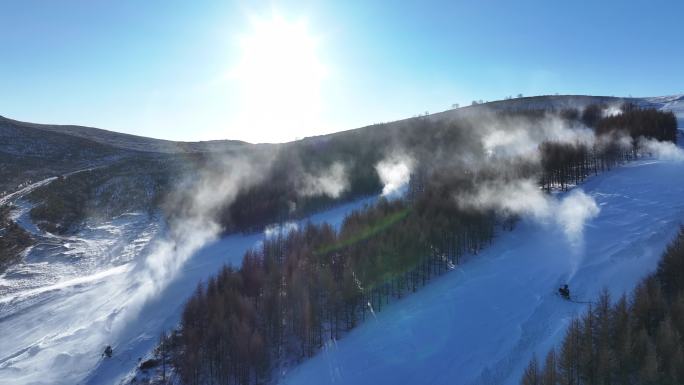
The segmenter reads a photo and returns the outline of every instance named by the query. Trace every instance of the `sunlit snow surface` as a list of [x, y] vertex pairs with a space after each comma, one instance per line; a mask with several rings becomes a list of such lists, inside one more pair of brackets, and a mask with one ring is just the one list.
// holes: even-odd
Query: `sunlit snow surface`
[[[599, 215], [588, 223], [580, 247], [571, 246], [558, 229], [523, 220], [512, 232], [499, 233], [491, 246], [414, 294], [395, 302], [338, 341], [328, 342], [320, 353], [288, 373], [282, 373], [281, 383], [290, 385], [363, 384], [519, 384], [522, 372], [534, 354], [541, 360], [550, 349], [560, 343], [572, 318], [583, 313], [589, 305], [567, 302], [554, 294], [560, 284], [568, 283], [573, 295], [580, 300], [593, 300], [604, 287], [615, 297], [630, 292], [639, 280], [655, 269], [662, 253], [684, 220], [684, 162], [641, 160], [590, 179], [580, 187], [595, 199], [601, 209]], [[678, 96], [650, 101], [675, 112], [681, 125], [684, 114], [684, 98]]]
[[492, 245], [463, 265], [437, 279], [416, 293], [392, 304], [337, 342], [328, 344], [322, 352], [285, 376], [284, 384], [518, 384], [522, 370], [535, 352], [542, 359], [549, 348], [561, 340], [571, 318], [584, 311], [587, 305], [567, 302], [554, 294], [560, 284], [567, 282], [577, 299], [593, 300], [604, 286], [615, 296], [630, 291], [638, 280], [654, 269], [665, 246], [677, 232], [678, 225], [684, 218], [684, 164], [653, 161], [640, 161], [606, 173], [590, 180], [581, 187], [602, 207], [599, 216], [589, 222], [584, 234], [584, 246], [574, 249], [557, 229], [525, 221], [517, 225], [514, 231], [500, 233]]
[[[136, 367], [138, 358], [146, 355], [154, 346], [161, 331], [175, 327], [184, 302], [198, 283], [216, 273], [223, 264], [239, 264], [245, 250], [258, 244], [265, 237], [264, 233], [228, 236], [206, 246], [194, 254], [158, 295], [144, 297], [143, 304], [139, 303], [141, 287], [139, 270], [146, 268], [145, 259], [156, 240], [165, 234], [160, 219], [146, 214], [130, 213], [108, 222], [89, 225], [74, 236], [62, 237], [40, 232], [28, 219], [29, 204], [17, 199], [18, 209], [12, 214], [15, 220], [38, 237], [38, 242], [28, 253], [23, 261], [0, 276], [0, 384], [116, 384]], [[309, 219], [315, 223], [326, 222], [339, 225], [346, 214], [375, 199], [368, 198], [314, 215]], [[114, 347], [115, 354], [112, 360], [101, 361], [101, 353], [108, 343]], [[267, 233], [272, 234], [278, 228], [269, 228]], [[282, 231], [293, 227], [290, 223]]]
[[159, 221], [144, 214], [126, 214], [108, 222], [88, 225], [74, 236], [62, 237], [40, 233], [26, 218], [28, 210], [25, 202], [19, 202], [18, 222], [37, 235], [38, 243], [29, 250], [22, 263], [13, 266], [0, 276], [0, 384], [57, 383], [74, 383], [93, 365], [102, 342], [108, 339], [112, 324], [127, 299], [125, 278], [137, 258], [143, 255], [150, 240], [159, 231]]

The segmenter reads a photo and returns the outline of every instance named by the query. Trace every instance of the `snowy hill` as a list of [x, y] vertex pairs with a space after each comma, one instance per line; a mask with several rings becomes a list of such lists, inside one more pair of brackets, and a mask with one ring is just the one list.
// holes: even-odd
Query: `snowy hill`
[[[162, 238], [159, 222], [150, 222], [140, 215], [128, 215], [95, 227], [88, 227], [74, 236], [60, 239], [45, 233], [42, 247], [33, 250], [25, 263], [10, 269], [0, 278], [0, 352], [7, 352], [0, 357], [0, 384], [73, 384], [83, 382], [89, 384], [115, 384], [136, 367], [138, 357], [144, 357], [155, 345], [159, 332], [173, 327], [178, 321], [184, 298], [192, 291], [198, 282], [213, 274], [224, 264], [239, 264], [244, 252], [257, 244], [267, 233], [229, 236], [219, 240], [209, 242], [184, 262], [182, 270], [174, 270], [167, 277], [154, 270], [162, 263], [173, 264], [160, 253], [166, 245], [153, 242]], [[362, 200], [310, 217], [311, 221], [339, 224], [347, 213], [369, 201]], [[110, 343], [117, 351], [117, 360], [101, 361], [101, 348]], [[147, 286], [151, 278], [157, 279], [154, 290]]]
[[[504, 233], [482, 254], [413, 295], [398, 302], [339, 341], [330, 343], [318, 356], [283, 377], [285, 383], [419, 383], [431, 378], [433, 383], [514, 383], [533, 351], [540, 356], [561, 337], [570, 316], [582, 310], [584, 305], [563, 303], [550, 293], [564, 280], [583, 298], [591, 298], [605, 285], [617, 294], [625, 291], [654, 265], [661, 251], [684, 216], [684, 207], [679, 201], [684, 184], [683, 164], [664, 160], [639, 161], [594, 178], [581, 187], [601, 204], [601, 214], [591, 222], [582, 246], [566, 248], [556, 229], [525, 221], [511, 233]], [[208, 236], [185, 248], [165, 241], [166, 224], [155, 211], [121, 209], [116, 215], [88, 221], [74, 233], [58, 235], [43, 231], [27, 215], [33, 204], [26, 199], [31, 190], [4, 198], [18, 206], [12, 218], [35, 237], [37, 245], [28, 251], [23, 262], [8, 269], [0, 279], [0, 384], [117, 384], [134, 370], [139, 360], [152, 350], [160, 332], [176, 326], [184, 299], [191, 294], [198, 282], [215, 273], [225, 263], [239, 265], [243, 252], [274, 232], [272, 228], [248, 235]], [[122, 195], [115, 203], [140, 200], [138, 196], [124, 194], [141, 186], [153, 186], [148, 172], [190, 154], [213, 150], [265, 148], [231, 141], [208, 144], [181, 144], [74, 126], [45, 126], [4, 120], [0, 118], [0, 160], [9, 165], [25, 162], [18, 176], [31, 172], [46, 178], [35, 186], [35, 191], [48, 191], [57, 174], [103, 166], [103, 183], [94, 187], [101, 198]], [[621, 103], [621, 98], [578, 96], [545, 96], [490, 103], [431, 115], [430, 119], [446, 119], [478, 109], [522, 109], [579, 107], [592, 103]], [[331, 141], [350, 135], [391, 135], [392, 128], [406, 124], [406, 120], [387, 124], [384, 130], [372, 127], [303, 140], [292, 144]], [[345, 215], [374, 197], [354, 201], [303, 219], [339, 224]], [[681, 112], [684, 103], [681, 97], [638, 99], [642, 103]], [[99, 357], [106, 343], [115, 347], [116, 359], [104, 361]], [[97, 179], [76, 173], [72, 181]], [[64, 159], [73, 155], [73, 163]]]
[[[647, 274], [655, 269], [663, 250], [684, 222], [684, 162], [652, 159], [636, 162], [593, 178], [580, 187], [597, 201], [601, 209], [599, 216], [591, 221], [580, 244], [569, 244], [555, 228], [526, 220], [511, 233], [502, 233], [493, 245], [464, 265], [440, 278], [416, 294], [392, 304], [373, 320], [352, 331], [340, 341], [330, 341], [318, 355], [290, 372], [282, 374], [282, 384], [312, 384], [343, 383], [366, 384], [404, 383], [457, 384], [519, 384], [523, 370], [533, 356], [542, 357], [561, 341], [572, 318], [582, 314], [603, 289], [608, 289], [613, 298], [626, 294]], [[684, 96], [641, 98], [638, 104], [675, 112], [681, 130], [684, 126]], [[556, 295], [555, 289], [566, 282], [580, 303], [566, 302]]]
[[322, 352], [283, 377], [282, 384], [394, 384], [398, 383], [463, 384], [518, 384], [523, 370], [534, 353], [542, 358], [550, 348], [560, 342], [572, 317], [581, 314], [588, 305], [568, 302], [557, 296], [554, 291], [566, 281], [577, 298], [591, 302], [604, 287], [615, 297], [629, 292], [644, 275], [654, 270], [667, 243], [673, 238], [684, 218], [684, 163], [652, 160], [645, 160], [599, 175], [580, 187], [597, 201], [601, 209], [599, 216], [590, 222], [581, 246], [569, 245], [556, 228], [526, 221], [511, 232], [501, 233], [491, 247], [415, 294], [396, 302], [340, 340], [328, 343]]

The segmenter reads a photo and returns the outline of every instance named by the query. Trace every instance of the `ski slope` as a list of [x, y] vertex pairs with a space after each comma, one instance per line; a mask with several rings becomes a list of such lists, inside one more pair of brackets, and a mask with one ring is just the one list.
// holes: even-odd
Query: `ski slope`
[[644, 275], [654, 270], [665, 246], [674, 236], [684, 217], [684, 163], [649, 160], [636, 162], [591, 179], [580, 187], [597, 201], [601, 209], [600, 215], [588, 223], [582, 245], [571, 246], [556, 228], [522, 220], [513, 231], [499, 234], [491, 246], [459, 267], [437, 279], [416, 293], [395, 302], [340, 340], [328, 343], [322, 352], [283, 377], [282, 384], [300, 385], [311, 384], [518, 384], [523, 370], [534, 353], [542, 359], [549, 349], [561, 341], [571, 318], [582, 313], [588, 305], [565, 301], [555, 294], [558, 287], [567, 281], [574, 297], [583, 300], [593, 300], [605, 286], [614, 297], [629, 292]]
[[[29, 251], [23, 262], [10, 268], [0, 278], [0, 385], [41, 384], [117, 384], [136, 368], [139, 360], [153, 349], [161, 332], [175, 327], [186, 298], [192, 293], [198, 283], [214, 274], [225, 264], [239, 265], [245, 250], [255, 246], [274, 230], [248, 235], [231, 235], [205, 245], [191, 256], [168, 282], [154, 282], [156, 291], [150, 294], [146, 282], [141, 282], [140, 277], [155, 276], [144, 270], [151, 269], [146, 260], [166, 231], [159, 220], [142, 214], [128, 214], [105, 223], [89, 225], [75, 236], [61, 237], [46, 233], [39, 234], [28, 218], [27, 202], [15, 201], [20, 208], [15, 214], [17, 222], [31, 230], [39, 239], [38, 244]], [[306, 218], [313, 223], [328, 222], [338, 226], [347, 213], [376, 199], [372, 197], [342, 205]], [[112, 360], [101, 360], [101, 353], [106, 345], [112, 345], [115, 353]]]
[[[598, 201], [602, 212], [589, 224], [581, 247], [569, 245], [559, 230], [523, 220], [514, 231], [500, 234], [491, 247], [419, 291], [383, 309], [376, 320], [366, 322], [339, 341], [329, 343], [321, 353], [283, 376], [283, 384], [353, 384], [415, 383], [454, 384], [504, 383], [517, 384], [522, 370], [533, 353], [541, 356], [562, 338], [570, 318], [584, 310], [585, 305], [564, 302], [553, 294], [560, 283], [568, 282], [577, 298], [592, 299], [605, 286], [615, 295], [629, 291], [640, 278], [655, 267], [660, 254], [684, 217], [684, 166], [678, 163], [654, 160], [636, 162], [594, 178], [580, 187]], [[169, 282], [161, 282], [153, 296], [142, 295], [146, 284], [138, 279], [150, 267], [145, 263], [155, 242], [165, 235], [160, 220], [133, 213], [106, 223], [92, 224], [71, 238], [40, 234], [27, 217], [28, 207], [18, 200], [31, 189], [52, 181], [47, 179], [1, 201], [19, 203], [16, 221], [42, 239], [30, 250], [24, 262], [0, 275], [0, 384], [118, 384], [137, 367], [137, 359], [151, 352], [161, 331], [176, 327], [183, 303], [199, 282], [216, 273], [224, 263], [238, 265], [245, 250], [258, 244], [267, 234], [233, 235], [217, 240], [195, 252]], [[339, 224], [347, 213], [374, 199], [369, 198], [312, 216], [311, 222]], [[650, 101], [676, 111], [684, 111], [681, 96]], [[107, 344], [113, 345], [115, 354], [112, 360], [101, 361], [100, 355]]]

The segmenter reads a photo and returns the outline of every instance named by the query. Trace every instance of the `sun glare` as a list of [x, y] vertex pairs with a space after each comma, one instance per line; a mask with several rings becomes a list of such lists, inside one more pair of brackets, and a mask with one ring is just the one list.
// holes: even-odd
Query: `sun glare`
[[320, 94], [321, 84], [326, 75], [326, 71], [317, 54], [318, 40], [310, 34], [307, 24], [303, 21], [291, 22], [278, 15], [274, 15], [268, 19], [253, 19], [250, 32], [239, 40], [241, 55], [238, 65], [234, 68], [233, 77], [239, 81], [241, 109], [240, 129], [253, 141], [285, 141], [308, 135], [320, 129], [319, 113], [321, 105]]

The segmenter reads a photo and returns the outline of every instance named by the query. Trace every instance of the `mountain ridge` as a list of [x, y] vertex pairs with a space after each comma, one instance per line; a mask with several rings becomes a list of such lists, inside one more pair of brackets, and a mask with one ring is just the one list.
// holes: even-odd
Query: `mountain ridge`
[[105, 144], [126, 150], [146, 152], [171, 153], [208, 152], [227, 150], [250, 143], [237, 140], [218, 140], [189, 142], [160, 139], [124, 133], [93, 127], [74, 125], [64, 125], [33, 123], [16, 120], [0, 115], [0, 125], [12, 125], [17, 127], [42, 130], [89, 140], [96, 143]]
[[[143, 152], [176, 153], [217, 152], [236, 149], [245, 146], [254, 146], [292, 143], [320, 138], [381, 125], [392, 125], [401, 123], [416, 118], [412, 117], [377, 124], [373, 124], [339, 131], [332, 133], [305, 137], [301, 139], [282, 143], [253, 143], [232, 139], [223, 139], [203, 141], [176, 141], [126, 133], [94, 127], [71, 124], [50, 124], [36, 123], [17, 120], [0, 115], [0, 130], [4, 124], [22, 128], [36, 129], [86, 139], [96, 143], [105, 144], [122, 149]], [[540, 95], [490, 101], [437, 112], [423, 115], [433, 120], [452, 119], [457, 116], [486, 109], [501, 110], [512, 110], [581, 108], [593, 103], [612, 104], [632, 102], [644, 105], [660, 106], [684, 101], [684, 94], [647, 97], [628, 97], [593, 95], [568, 95]]]

